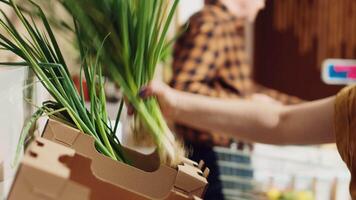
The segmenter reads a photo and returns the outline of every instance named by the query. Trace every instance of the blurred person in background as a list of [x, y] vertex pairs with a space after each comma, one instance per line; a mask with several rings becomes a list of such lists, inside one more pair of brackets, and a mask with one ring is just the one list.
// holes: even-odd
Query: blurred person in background
[[[252, 69], [248, 62], [248, 54], [246, 51], [245, 30], [244, 26], [248, 22], [252, 23], [255, 19], [257, 14], [265, 5], [265, 0], [206, 0], [204, 8], [190, 18], [188, 28], [180, 37], [175, 44], [173, 62], [173, 77], [170, 84], [175, 89], [201, 95], [224, 99], [233, 99], [248, 98], [259, 99], [263, 101], [281, 102], [287, 104], [301, 102], [297, 98], [286, 95], [270, 89], [265, 88], [255, 83], [252, 78]], [[248, 149], [252, 148], [251, 144], [246, 144], [240, 141], [234, 141], [234, 137], [228, 136], [222, 130], [209, 130], [176, 121], [175, 132], [182, 137], [188, 150], [191, 150], [190, 159], [197, 161], [204, 160], [212, 172], [208, 178], [209, 184], [205, 199], [223, 199], [222, 189], [222, 184], [219, 178], [219, 170], [217, 164], [217, 158], [213, 150], [215, 146], [230, 147], [232, 142], [236, 142], [238, 150]]]

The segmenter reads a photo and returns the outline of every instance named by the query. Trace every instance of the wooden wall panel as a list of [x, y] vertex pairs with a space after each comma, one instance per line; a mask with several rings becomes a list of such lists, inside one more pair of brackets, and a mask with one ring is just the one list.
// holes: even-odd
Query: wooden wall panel
[[[303, 35], [303, 30], [299, 30], [292, 27], [288, 27], [282, 31], [276, 29], [274, 16], [275, 8], [275, 3], [282, 3], [290, 0], [267, 0], [266, 9], [259, 14], [255, 27], [254, 63], [255, 73], [254, 73], [256, 81], [262, 84], [305, 99], [310, 100], [326, 97], [335, 94], [340, 90], [341, 86], [331, 86], [324, 84], [321, 80], [320, 65], [320, 61], [328, 56], [333, 57], [334, 52], [330, 51], [320, 56], [320, 49], [317, 47], [328, 45], [320, 42], [317, 37], [313, 38], [309, 38], [309, 43], [305, 44], [299, 35]], [[304, 10], [306, 6], [316, 0], [297, 0], [308, 2], [299, 6], [294, 6], [296, 16]], [[356, 47], [347, 47], [355, 50], [353, 54], [349, 55], [343, 53], [340, 57], [351, 58], [356, 58]], [[354, 27], [351, 22], [356, 20], [344, 17], [341, 23], [349, 23], [350, 25], [345, 27]], [[340, 23], [334, 23], [336, 19], [332, 18], [327, 28], [339, 27]], [[293, 20], [287, 12], [278, 19], [284, 21]], [[305, 13], [304, 20], [316, 20], [311, 17], [315, 14]], [[336, 44], [343, 47], [341, 52], [345, 52], [345, 44]], [[309, 9], [313, 12], [321, 8], [315, 7], [315, 10]], [[332, 9], [335, 7], [329, 6], [328, 9]], [[335, 0], [338, 1], [350, 1], [348, 0]], [[349, 17], [353, 17], [351, 13]], [[332, 2], [334, 0], [327, 0]], [[330, 12], [337, 12], [330, 10]]]

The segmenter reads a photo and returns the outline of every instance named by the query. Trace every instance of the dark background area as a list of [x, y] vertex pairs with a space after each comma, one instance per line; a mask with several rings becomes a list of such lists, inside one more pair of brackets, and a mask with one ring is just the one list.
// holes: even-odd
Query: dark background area
[[279, 90], [288, 94], [294, 95], [306, 100], [312, 100], [329, 96], [336, 94], [342, 87], [340, 86], [330, 86], [322, 82], [320, 69], [321, 69], [317, 61], [316, 50], [316, 41], [314, 42], [312, 50], [305, 54], [301, 55], [298, 49], [298, 38], [294, 36], [291, 30], [286, 32], [280, 32], [275, 29], [273, 25], [273, 6], [274, 0], [268, 0], [265, 8], [258, 16], [255, 27], [255, 44], [254, 49], [255, 53], [254, 58], [254, 75], [257, 82], [265, 86]]

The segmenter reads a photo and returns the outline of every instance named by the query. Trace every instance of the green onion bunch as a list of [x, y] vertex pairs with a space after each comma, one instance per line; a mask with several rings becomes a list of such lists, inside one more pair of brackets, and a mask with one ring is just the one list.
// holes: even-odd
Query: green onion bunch
[[[56, 101], [45, 101], [42, 107], [34, 114], [33, 118], [29, 120], [30, 124], [33, 123], [44, 113], [55, 116], [55, 117], [73, 125], [85, 133], [94, 137], [96, 142], [96, 146], [99, 151], [115, 160], [127, 162], [122, 152], [120, 143], [115, 135], [117, 124], [112, 128], [106, 109], [106, 102], [103, 85], [104, 81], [102, 73], [102, 64], [100, 57], [103, 48], [98, 47], [95, 57], [91, 55], [82, 56], [81, 70], [84, 74], [90, 96], [90, 108], [86, 109], [83, 93], [84, 88], [81, 84], [80, 92], [78, 92], [72, 80], [67, 66], [53, 32], [43, 11], [38, 5], [30, 0], [28, 0], [32, 7], [36, 9], [36, 14], [32, 14], [23, 9], [12, 0], [0, 0], [0, 50], [11, 52], [21, 58], [22, 62], [2, 62], [1, 65], [10, 66], [29, 66], [34, 72], [42, 84]], [[22, 25], [25, 29], [25, 33], [20, 33], [13, 23], [3, 10], [5, 7], [10, 8], [16, 15]], [[23, 130], [28, 132], [30, 125], [26, 125]], [[24, 137], [21, 138], [23, 143]]]
[[87, 54], [97, 56], [101, 51], [100, 61], [106, 74], [109, 74], [112, 80], [119, 85], [124, 94], [136, 110], [136, 117], [141, 127], [136, 133], [147, 136], [147, 133], [156, 145], [160, 154], [161, 161], [173, 165], [179, 163], [184, 153], [182, 146], [176, 139], [174, 135], [169, 129], [161, 112], [158, 103], [156, 99], [142, 100], [139, 96], [140, 89], [150, 82], [153, 78], [156, 66], [164, 54], [170, 43], [166, 39], [167, 33], [177, 7], [179, 0], [59, 0], [73, 17], [81, 54], [84, 58]]

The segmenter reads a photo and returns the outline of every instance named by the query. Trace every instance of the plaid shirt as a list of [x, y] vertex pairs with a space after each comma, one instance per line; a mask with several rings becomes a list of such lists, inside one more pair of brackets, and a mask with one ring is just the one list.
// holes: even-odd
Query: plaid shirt
[[[247, 61], [247, 55], [245, 47], [244, 26], [244, 20], [237, 18], [228, 11], [227, 8], [217, 1], [214, 4], [206, 5], [202, 10], [191, 17], [188, 28], [178, 40], [175, 46], [174, 52], [173, 71], [173, 78], [171, 82], [171, 86], [177, 89], [189, 92], [213, 97], [224, 98], [246, 98], [253, 93], [261, 93], [266, 94], [284, 103], [298, 103], [298, 99], [258, 85], [253, 82], [252, 75], [252, 70]], [[228, 146], [233, 139], [221, 133], [208, 133], [180, 125], [176, 125], [176, 132], [184, 137], [182, 138], [192, 142], [199, 142], [214, 146]], [[242, 148], [242, 142], [238, 145]]]

